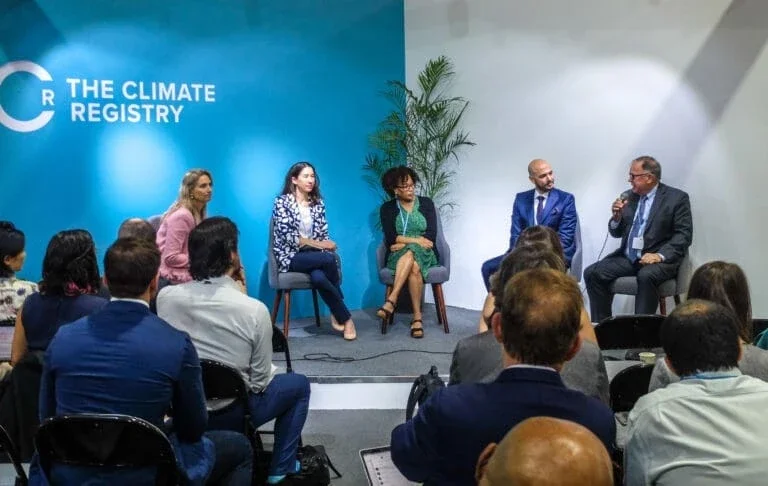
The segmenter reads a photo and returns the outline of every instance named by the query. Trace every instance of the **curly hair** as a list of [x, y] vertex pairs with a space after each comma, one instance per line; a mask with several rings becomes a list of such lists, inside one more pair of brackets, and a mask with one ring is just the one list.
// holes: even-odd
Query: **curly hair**
[[419, 177], [413, 169], [404, 165], [394, 167], [388, 170], [382, 175], [381, 183], [383, 190], [391, 197], [395, 197], [395, 188], [405, 182], [410, 178], [414, 185], [419, 184]]
[[43, 262], [42, 277], [39, 287], [41, 294], [59, 296], [70, 295], [74, 289], [81, 293], [90, 293], [95, 294], [100, 289], [100, 277], [94, 242], [90, 233], [85, 230], [78, 229], [62, 231], [53, 236], [48, 245]]
[[24, 233], [16, 228], [11, 222], [5, 221], [0, 221], [0, 278], [5, 278], [12, 277], [15, 273], [4, 261], [6, 257], [14, 258], [25, 250], [25, 237]]

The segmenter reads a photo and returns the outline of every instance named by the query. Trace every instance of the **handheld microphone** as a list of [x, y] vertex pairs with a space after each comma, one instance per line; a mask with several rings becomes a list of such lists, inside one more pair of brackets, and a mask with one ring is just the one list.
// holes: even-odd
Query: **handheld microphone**
[[618, 198], [622, 203], [627, 201], [628, 200], [631, 193], [632, 193], [631, 189], [628, 189], [620, 194]]

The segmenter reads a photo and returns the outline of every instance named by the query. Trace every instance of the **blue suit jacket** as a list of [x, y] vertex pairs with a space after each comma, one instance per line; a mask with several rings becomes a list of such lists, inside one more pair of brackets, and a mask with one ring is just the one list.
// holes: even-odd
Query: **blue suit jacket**
[[[124, 414], [142, 418], [163, 429], [164, 413], [173, 405], [176, 435], [171, 437], [180, 471], [187, 476], [190, 484], [202, 484], [213, 467], [214, 459], [213, 443], [202, 436], [208, 422], [198, 355], [188, 335], [151, 313], [149, 308], [139, 303], [127, 301], [112, 301], [97, 313], [61, 327], [51, 342], [45, 356], [39, 403], [41, 421], [51, 416], [82, 413], [109, 413]], [[54, 484], [85, 484], [87, 478], [94, 482], [98, 477], [105, 482], [98, 484], [145, 484], [152, 471], [120, 472], [93, 472], [67, 466], [53, 466], [52, 475]], [[46, 484], [37, 467], [30, 470], [31, 484]]]
[[615, 425], [613, 412], [602, 402], [565, 387], [558, 373], [548, 370], [521, 367], [504, 370], [494, 382], [486, 384], [463, 384], [442, 388], [426, 401], [413, 419], [395, 428], [391, 437], [391, 452], [393, 461], [400, 471], [411, 481], [442, 485], [475, 485], [474, 470], [480, 453], [491, 442], [498, 443], [513, 426], [530, 417], [547, 416], [569, 420], [585, 426], [601, 439], [609, 451], [613, 450], [615, 439]]
[[[575, 234], [577, 219], [577, 215], [574, 195], [554, 188], [548, 196], [543, 213], [540, 218], [541, 224], [550, 227], [558, 233], [566, 258], [566, 262], [569, 267], [576, 249]], [[535, 189], [516, 194], [513, 208], [511, 234], [509, 250], [513, 249], [520, 234], [525, 228], [536, 225], [534, 217], [534, 205]]]

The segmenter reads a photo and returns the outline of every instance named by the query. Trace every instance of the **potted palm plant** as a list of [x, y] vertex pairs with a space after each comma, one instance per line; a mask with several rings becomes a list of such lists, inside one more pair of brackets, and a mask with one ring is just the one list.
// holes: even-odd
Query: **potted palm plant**
[[[381, 177], [390, 168], [401, 165], [408, 165], [415, 171], [421, 181], [416, 190], [418, 194], [432, 199], [443, 217], [450, 216], [456, 205], [450, 190], [455, 175], [461, 149], [475, 144], [460, 126], [469, 102], [461, 97], [450, 96], [447, 92], [455, 73], [451, 60], [444, 56], [430, 60], [418, 75], [415, 88], [411, 89], [400, 81], [388, 81], [384, 95], [393, 108], [379, 124], [376, 130], [368, 139], [372, 150], [367, 156], [363, 167], [365, 181], [381, 196], [382, 202], [390, 199], [381, 186]], [[411, 310], [410, 297], [405, 287], [398, 298], [398, 309], [407, 312]]]
[[457, 206], [451, 196], [450, 187], [456, 173], [455, 169], [459, 159], [459, 153], [462, 148], [475, 145], [469, 138], [469, 134], [460, 127], [469, 102], [461, 97], [450, 96], [446, 92], [455, 74], [453, 63], [445, 55], [429, 61], [418, 75], [416, 89], [411, 89], [400, 81], [389, 81], [383, 94], [393, 106], [393, 110], [380, 122], [376, 130], [368, 139], [372, 150], [367, 156], [363, 168], [366, 182], [381, 195], [382, 201], [389, 198], [380, 186], [381, 177], [389, 168], [400, 165], [409, 165], [417, 174], [421, 182], [417, 190], [418, 194], [431, 198], [442, 213], [449, 213]]

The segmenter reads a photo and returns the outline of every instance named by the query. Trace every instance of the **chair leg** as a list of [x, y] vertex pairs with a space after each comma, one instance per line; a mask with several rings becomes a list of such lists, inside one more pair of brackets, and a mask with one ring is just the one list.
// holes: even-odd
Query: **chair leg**
[[273, 305], [271, 318], [272, 322], [273, 326], [276, 322], [276, 319], [279, 311], [279, 307], [283, 292], [282, 290], [277, 290], [276, 293]]
[[289, 334], [290, 311], [291, 309], [291, 290], [286, 290], [284, 293], [284, 298], [285, 302], [284, 307], [284, 334], [287, 338]]
[[[390, 318], [386, 318], [386, 317], [381, 319], [381, 334], [386, 334], [388, 325], [391, 325], [391, 315]], [[387, 299], [388, 299], [391, 292], [392, 288], [391, 286], [387, 285], [385, 289], [385, 303]]]
[[438, 315], [442, 317], [442, 323], [446, 334], [450, 332], [449, 327], [447, 316], [446, 306], [441, 284], [433, 284], [433, 295], [435, 299], [438, 311]]
[[439, 299], [439, 293], [438, 288], [439, 284], [431, 284], [432, 288], [433, 295], [435, 303], [435, 308], [438, 321], [438, 324], [442, 325], [444, 322]]
[[317, 290], [313, 288], [312, 291], [313, 303], [316, 322], [316, 327], [320, 327], [321, 323], [320, 322], [319, 310], [318, 301]]
[[659, 299], [659, 303], [660, 313], [662, 316], [666, 316], [666, 297], [660, 297]]

